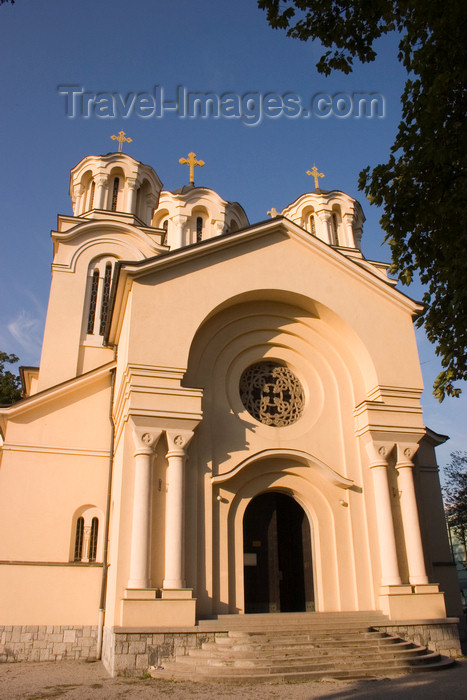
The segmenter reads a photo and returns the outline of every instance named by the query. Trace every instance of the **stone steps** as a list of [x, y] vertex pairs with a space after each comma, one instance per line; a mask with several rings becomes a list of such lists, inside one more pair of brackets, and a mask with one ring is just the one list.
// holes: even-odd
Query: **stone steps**
[[453, 661], [425, 648], [373, 629], [372, 625], [387, 624], [387, 619], [381, 613], [327, 614], [321, 613], [221, 616], [215, 620], [200, 621], [200, 631], [216, 632], [215, 641], [204, 642], [201, 648], [191, 649], [188, 655], [178, 656], [174, 662], [165, 663], [163, 670], [152, 671], [152, 675], [196, 679], [222, 678], [259, 680], [285, 679], [289, 680], [331, 678], [369, 678], [445, 668], [452, 665]]
[[[402, 642], [396, 638], [378, 640], [378, 644], [372, 643], [365, 645], [354, 645], [347, 647], [343, 647], [330, 644], [325, 646], [310, 644], [301, 646], [293, 645], [275, 645], [272, 649], [268, 646], [262, 647], [253, 647], [249, 645], [233, 646], [217, 646], [215, 642], [204, 643], [201, 649], [192, 649], [189, 657], [206, 657], [207, 650], [211, 658], [225, 659], [235, 657], [236, 659], [251, 658], [275, 659], [279, 658], [316, 657], [340, 656], [344, 657], [350, 654], [355, 658], [372, 652], [382, 654], [388, 654], [401, 653], [406, 650], [414, 651], [414, 645], [410, 642]], [[392, 647], [397, 644], [396, 648]]]

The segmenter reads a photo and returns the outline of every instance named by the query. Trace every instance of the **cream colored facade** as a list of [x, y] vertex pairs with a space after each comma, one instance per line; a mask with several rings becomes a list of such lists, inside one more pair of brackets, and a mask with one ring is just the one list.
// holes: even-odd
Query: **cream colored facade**
[[[434, 449], [442, 438], [424, 427], [420, 402], [422, 381], [412, 322], [420, 306], [396, 290], [386, 274], [386, 265], [366, 260], [359, 249], [364, 218], [358, 202], [341, 192], [318, 190], [303, 195], [275, 217], [251, 226], [240, 204], [227, 202], [210, 189], [190, 186], [166, 193], [155, 171], [122, 153], [85, 158], [70, 173], [74, 216], [60, 216], [54, 239], [52, 281], [40, 368], [23, 371], [27, 397], [1, 412], [0, 525], [0, 625], [103, 625], [107, 628], [188, 628], [201, 618], [223, 613], [288, 610], [346, 611], [381, 610], [394, 620], [443, 618], [459, 612], [457, 582], [451, 565]], [[263, 412], [257, 415], [245, 401], [245, 372], [259, 363], [264, 382], [254, 395]], [[299, 399], [269, 380], [273, 366], [296, 383]], [[273, 423], [278, 406], [296, 413]]]

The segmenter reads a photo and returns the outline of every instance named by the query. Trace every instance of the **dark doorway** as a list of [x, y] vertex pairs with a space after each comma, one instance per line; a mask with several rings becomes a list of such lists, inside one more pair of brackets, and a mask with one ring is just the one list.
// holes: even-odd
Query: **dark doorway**
[[245, 512], [243, 523], [244, 553], [244, 589], [246, 613], [282, 612], [314, 611], [314, 599], [312, 565], [311, 538], [309, 523], [304, 511], [294, 499], [282, 493], [272, 491], [257, 496], [249, 504]]

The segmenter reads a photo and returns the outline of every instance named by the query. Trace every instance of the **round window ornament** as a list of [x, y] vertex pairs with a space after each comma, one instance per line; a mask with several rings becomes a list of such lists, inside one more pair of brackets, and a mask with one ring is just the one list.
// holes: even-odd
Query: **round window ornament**
[[253, 364], [242, 373], [239, 386], [241, 400], [248, 413], [261, 423], [275, 427], [281, 427], [293, 424], [301, 417], [304, 409], [304, 392], [300, 381], [288, 367], [271, 361], [264, 361]]

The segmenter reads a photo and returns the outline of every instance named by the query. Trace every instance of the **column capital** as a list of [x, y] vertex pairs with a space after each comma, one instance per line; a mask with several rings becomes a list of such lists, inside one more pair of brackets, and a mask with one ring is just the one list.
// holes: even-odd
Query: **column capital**
[[414, 468], [413, 459], [415, 454], [419, 447], [418, 443], [397, 443], [396, 447], [397, 451], [397, 459], [395, 467], [398, 470], [405, 467]]
[[132, 429], [133, 437], [135, 448], [135, 455], [143, 454], [154, 455], [154, 449], [163, 431], [161, 428], [155, 427], [148, 425], [146, 421], [141, 421], [136, 417], [130, 416], [129, 423]]
[[387, 459], [394, 447], [394, 443], [369, 440], [365, 444], [365, 448], [368, 454], [370, 462], [369, 467], [372, 468], [380, 466], [387, 466]]
[[186, 457], [186, 450], [193, 436], [193, 431], [183, 430], [167, 430], [166, 435], [168, 447], [167, 457], [174, 456]]
[[109, 182], [109, 176], [104, 174], [96, 174], [98, 175], [94, 176], [94, 180], [97, 186], [107, 187]]
[[86, 188], [85, 187], [82, 183], [78, 183], [74, 185], [73, 190], [75, 196], [80, 196], [84, 193]]
[[325, 209], [321, 209], [321, 210], [315, 212], [320, 219], [322, 221], [326, 222], [330, 221], [332, 212], [329, 212], [331, 211]]

